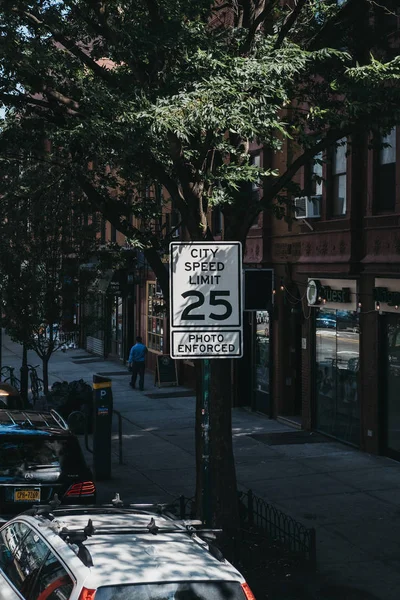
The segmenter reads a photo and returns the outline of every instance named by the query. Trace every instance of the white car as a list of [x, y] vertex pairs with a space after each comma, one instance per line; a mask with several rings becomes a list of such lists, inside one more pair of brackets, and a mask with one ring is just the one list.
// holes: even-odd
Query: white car
[[132, 506], [125, 508], [110, 505], [99, 507], [62, 507], [55, 509], [40, 507], [19, 515], [0, 528], [0, 597], [3, 600], [142, 600], [255, 600], [252, 592], [240, 573], [202, 538], [208, 532], [194, 531], [194, 522], [178, 521], [150, 504], [148, 508]]

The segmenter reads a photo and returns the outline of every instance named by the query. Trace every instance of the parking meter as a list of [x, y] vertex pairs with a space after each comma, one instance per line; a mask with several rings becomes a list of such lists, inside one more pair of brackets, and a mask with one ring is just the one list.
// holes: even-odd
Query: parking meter
[[95, 374], [93, 377], [93, 398], [94, 402], [93, 421], [93, 464], [95, 479], [100, 480], [111, 479], [111, 438], [112, 422], [113, 402], [111, 384], [111, 379], [100, 375]]

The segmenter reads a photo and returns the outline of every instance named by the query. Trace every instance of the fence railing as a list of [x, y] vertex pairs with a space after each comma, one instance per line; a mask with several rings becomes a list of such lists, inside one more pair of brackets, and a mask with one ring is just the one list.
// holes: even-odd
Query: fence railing
[[[314, 528], [308, 528], [288, 515], [254, 495], [252, 490], [245, 492], [238, 492], [240, 526], [241, 530], [248, 528], [257, 533], [262, 535], [269, 540], [280, 545], [295, 558], [303, 561], [310, 570], [316, 570], [316, 532]], [[188, 498], [181, 495], [171, 507], [181, 519], [191, 518], [195, 517], [194, 498]]]
[[240, 518], [241, 526], [247, 525], [265, 533], [271, 539], [280, 543], [295, 555], [302, 556], [307, 562], [311, 569], [315, 569], [316, 565], [316, 532], [314, 528], [307, 528], [299, 522], [262, 499], [255, 496], [250, 489], [246, 492], [240, 492], [239, 496]]
[[75, 345], [73, 346], [78, 346], [79, 336], [78, 332], [64, 332], [60, 331], [58, 335], [58, 338], [59, 342], [64, 344], [68, 346], [71, 344]]

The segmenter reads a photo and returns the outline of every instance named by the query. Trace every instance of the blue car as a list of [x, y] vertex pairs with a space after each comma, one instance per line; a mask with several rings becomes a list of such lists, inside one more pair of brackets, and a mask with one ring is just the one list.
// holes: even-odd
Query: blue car
[[316, 319], [316, 327], [319, 328], [328, 328], [335, 329], [336, 327], [336, 316], [332, 314], [319, 314]]

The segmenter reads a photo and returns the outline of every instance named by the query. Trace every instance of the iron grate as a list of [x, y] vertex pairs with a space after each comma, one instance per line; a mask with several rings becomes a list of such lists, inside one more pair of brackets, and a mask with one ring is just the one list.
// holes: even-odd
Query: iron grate
[[299, 431], [293, 431], [276, 433], [258, 434], [254, 434], [247, 436], [268, 445], [288, 445], [295, 444], [318, 443], [328, 443], [332, 441], [328, 438], [318, 433], [303, 430]]
[[145, 396], [151, 399], [161, 399], [176, 398], [191, 397], [195, 397], [195, 392], [187, 391], [174, 391], [176, 392], [156, 393], [145, 394]]
[[129, 375], [129, 376], [131, 375], [129, 371], [127, 370], [125, 371], [119, 371], [101, 372], [100, 371], [96, 374], [103, 376], [116, 376], [125, 375], [125, 376]]
[[96, 358], [90, 358], [82, 360], [72, 360], [73, 363], [78, 364], [82, 364], [98, 362], [104, 362], [104, 359], [100, 357]]

